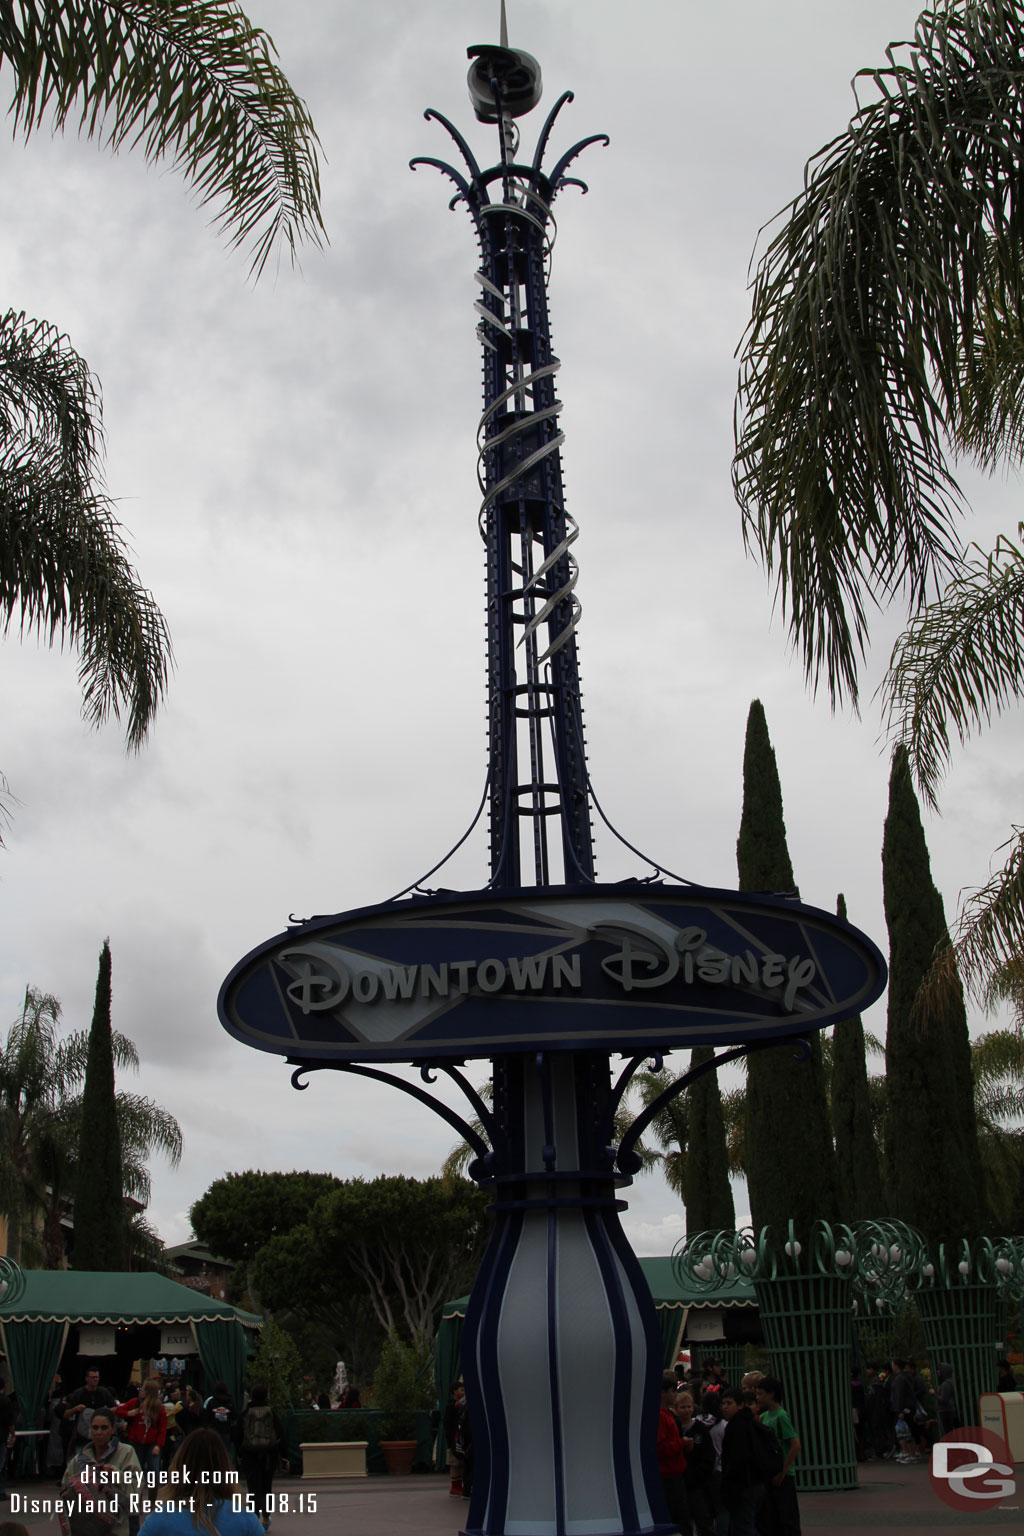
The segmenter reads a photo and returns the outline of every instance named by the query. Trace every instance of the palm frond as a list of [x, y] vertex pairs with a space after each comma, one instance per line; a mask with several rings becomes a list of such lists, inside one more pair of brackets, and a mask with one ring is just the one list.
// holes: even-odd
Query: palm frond
[[[667, 1102], [651, 1122], [649, 1128], [663, 1153], [670, 1154], [678, 1148], [684, 1155], [689, 1137], [686, 1095], [684, 1091]], [[664, 1068], [657, 1072], [640, 1070], [635, 1076], [633, 1082], [645, 1107], [651, 1104], [673, 1081], [676, 1074]], [[640, 1142], [635, 1149], [644, 1161], [645, 1167], [653, 1166], [658, 1157]]]
[[992, 1030], [975, 1038], [971, 1043], [972, 1073], [976, 1086], [986, 1090], [1015, 1080], [1024, 1089], [1024, 1041], [1016, 1030]]
[[745, 1175], [746, 1087], [740, 1087], [722, 1092], [721, 1098], [729, 1171], [731, 1175]]
[[151, 595], [140, 583], [127, 555], [122, 530], [107, 498], [28, 447], [0, 461], [0, 626], [6, 631], [16, 619], [21, 633], [39, 631], [50, 642], [67, 640], [78, 651], [84, 715], [90, 724], [101, 725], [111, 714], [119, 721], [124, 713], [127, 745], [139, 749], [167, 688], [172, 651], [166, 623]]
[[1024, 312], [1024, 201], [1017, 196], [1024, 125], [1024, 10], [1010, 0], [982, 0], [923, 13], [911, 43], [890, 46], [887, 67], [865, 72], [878, 95], [807, 165], [804, 190], [788, 208], [755, 273], [751, 322], [741, 347], [734, 482], [748, 541], [763, 557], [811, 682], [826, 680], [832, 699], [857, 699], [858, 667], [866, 645], [868, 606], [902, 593], [915, 611], [954, 573], [960, 547], [954, 529], [964, 503], [948, 459], [949, 434], [956, 428], [964, 380], [977, 365], [975, 339], [989, 301]]
[[962, 387], [951, 432], [960, 451], [975, 458], [982, 468], [991, 471], [1001, 459], [1018, 464], [1024, 455], [1024, 316], [1001, 286], [997, 250], [991, 241], [988, 248], [990, 279], [978, 307], [972, 357], [963, 369]]
[[988, 557], [979, 550], [938, 599], [912, 620], [895, 645], [881, 690], [891, 742], [907, 748], [912, 771], [923, 796], [935, 807], [939, 780], [951, 761], [950, 730], [955, 732], [961, 744], [1024, 694], [1024, 549], [1002, 536]]
[[[85, 1075], [88, 1057], [89, 1031], [76, 1031], [58, 1043], [56, 1047], [54, 1073], [60, 1078], [62, 1085], [67, 1086], [81, 1082]], [[117, 1031], [111, 1031], [112, 1056], [115, 1069], [139, 1071], [140, 1063], [137, 1047], [130, 1039]]]
[[148, 1169], [144, 1163], [131, 1156], [126, 1157], [122, 1155], [122, 1180], [124, 1194], [144, 1206], [148, 1205], [151, 1194], [151, 1181]]
[[122, 1155], [125, 1161], [150, 1155], [153, 1151], [159, 1151], [166, 1157], [172, 1167], [176, 1167], [180, 1161], [183, 1145], [181, 1129], [173, 1115], [146, 1097], [121, 1091], [115, 1095], [118, 1127], [121, 1141]]
[[914, 1007], [923, 1019], [948, 993], [948, 989], [961, 984], [980, 1003], [984, 1003], [992, 976], [1006, 966], [1016, 964], [1024, 950], [1024, 829], [1015, 827], [1014, 836], [1001, 847], [1010, 849], [1004, 865], [982, 888], [970, 893], [963, 902], [949, 945], [938, 952], [920, 987]]
[[992, 1012], [1003, 1003], [1009, 1003], [1013, 1009], [1018, 1033], [1024, 1038], [1024, 956], [1018, 953], [1009, 958], [986, 978], [981, 1001], [987, 1012]]
[[22, 312], [9, 311], [0, 317], [0, 454], [7, 454], [12, 443], [30, 442], [70, 474], [85, 481], [99, 473], [102, 442], [102, 399], [98, 381], [65, 335], [45, 321], [31, 319]]
[[138, 146], [151, 163], [169, 157], [196, 190], [201, 205], [213, 204], [232, 245], [249, 244], [252, 252], [251, 272], [258, 277], [277, 243], [283, 240], [294, 257], [300, 239], [322, 243], [317, 136], [308, 112], [275, 62], [274, 43], [230, 0], [109, 0], [0, 0], [0, 57], [8, 61], [15, 80], [11, 110], [16, 128], [27, 138], [48, 118], [58, 132], [77, 116], [79, 131], [113, 148]]

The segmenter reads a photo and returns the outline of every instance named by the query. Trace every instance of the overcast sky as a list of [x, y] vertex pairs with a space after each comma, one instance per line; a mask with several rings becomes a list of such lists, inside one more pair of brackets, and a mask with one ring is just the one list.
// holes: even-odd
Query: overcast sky
[[[383, 901], [427, 870], [466, 829], [482, 793], [485, 769], [482, 553], [476, 527], [475, 426], [481, 406], [472, 227], [436, 171], [406, 168], [415, 154], [449, 155], [449, 140], [421, 114], [430, 105], [452, 118], [491, 165], [497, 140], [474, 122], [465, 89], [466, 45], [497, 40], [497, 0], [252, 0], [248, 14], [272, 34], [288, 77], [310, 107], [324, 147], [324, 211], [332, 244], [252, 283], [173, 173], [69, 139], [0, 147], [2, 302], [64, 329], [104, 384], [109, 477], [142, 577], [165, 609], [177, 661], [168, 703], [142, 756], [127, 759], [116, 725], [94, 734], [81, 723], [74, 658], [7, 637], [0, 670], [1, 766], [18, 801], [0, 860], [0, 1020], [14, 1020], [27, 982], [60, 996], [69, 1025], [88, 1027], [100, 944], [112, 942], [115, 1026], [136, 1040], [144, 1065], [135, 1085], [178, 1116], [186, 1143], [179, 1171], [155, 1162], [151, 1216], [168, 1245], [188, 1237], [188, 1207], [225, 1170], [311, 1168], [344, 1176], [435, 1172], [452, 1141], [447, 1126], [395, 1091], [323, 1073], [298, 1095], [283, 1062], [236, 1044], [219, 1028], [214, 1005], [221, 980], [240, 956], [299, 916]], [[792, 860], [804, 899], [830, 909], [843, 889], [852, 919], [885, 948], [879, 858], [888, 774], [873, 691], [898, 622], [880, 616], [860, 720], [808, 695], [761, 571], [745, 557], [730, 481], [735, 351], [748, 315], [748, 263], [760, 228], [800, 189], [804, 160], [844, 127], [853, 106], [849, 78], [913, 28], [916, 0], [737, 0], [727, 7], [669, 0], [509, 0], [510, 40], [541, 60], [547, 106], [572, 87], [554, 147], [602, 130], [612, 138], [577, 165], [592, 190], [560, 197], [550, 305], [561, 372], [568, 505], [580, 524], [580, 652], [592, 776], [604, 809], [624, 835], [684, 877], [734, 885], [744, 723], [751, 698], [762, 698], [780, 765]], [[1011, 718], [958, 758], [927, 828], [936, 879], [952, 915], [961, 888], [981, 884], [1021, 807], [1022, 732]], [[668, 1252], [683, 1230], [678, 1204], [658, 1176], [637, 1183], [624, 1224], [639, 1253]], [[973, 480], [970, 536], [987, 547], [1020, 518], [1018, 483]], [[482, 834], [444, 872], [446, 886], [479, 888], [488, 874]], [[597, 847], [602, 879], [647, 872], [605, 834]], [[543, 116], [521, 123], [531, 146]], [[884, 1031], [884, 1004], [867, 1021]]]

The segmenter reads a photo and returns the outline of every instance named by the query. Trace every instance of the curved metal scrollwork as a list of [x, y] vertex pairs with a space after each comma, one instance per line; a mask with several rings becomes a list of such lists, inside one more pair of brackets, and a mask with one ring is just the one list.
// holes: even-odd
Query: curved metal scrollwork
[[26, 1282], [24, 1273], [17, 1261], [5, 1256], [0, 1256], [0, 1307], [8, 1308], [19, 1300], [24, 1291]]
[[[292, 1086], [303, 1092], [309, 1085], [299, 1080], [306, 1074], [317, 1071], [340, 1071], [382, 1082], [397, 1088], [422, 1103], [453, 1127], [470, 1146], [478, 1159], [486, 1162], [491, 1156], [491, 1149], [478, 1130], [466, 1121], [454, 1110], [414, 1083], [378, 1068], [352, 1063], [308, 1061], [289, 1057], [287, 1062], [294, 1067], [291, 1079]], [[482, 1121], [489, 1114], [475, 1093], [453, 1066], [441, 1064], [443, 1070], [467, 1093], [478, 1112], [483, 1109]]]
[[881, 1297], [887, 1306], [898, 1306], [906, 1296], [907, 1287], [925, 1252], [922, 1237], [912, 1228], [897, 1221], [872, 1221], [847, 1224], [818, 1221], [801, 1237], [791, 1220], [781, 1232], [771, 1227], [702, 1233], [682, 1239], [673, 1253], [673, 1269], [681, 1283], [700, 1292], [726, 1291], [742, 1282], [774, 1279], [783, 1274], [809, 1274], [849, 1280], [857, 1290], [873, 1298]]

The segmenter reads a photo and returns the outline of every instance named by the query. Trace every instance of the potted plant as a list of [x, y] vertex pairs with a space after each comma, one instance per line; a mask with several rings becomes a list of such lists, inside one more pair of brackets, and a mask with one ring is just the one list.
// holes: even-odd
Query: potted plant
[[416, 1452], [416, 1411], [433, 1406], [432, 1353], [429, 1340], [423, 1334], [408, 1342], [392, 1331], [385, 1342], [374, 1381], [374, 1402], [382, 1412], [380, 1445], [389, 1474], [410, 1473]]

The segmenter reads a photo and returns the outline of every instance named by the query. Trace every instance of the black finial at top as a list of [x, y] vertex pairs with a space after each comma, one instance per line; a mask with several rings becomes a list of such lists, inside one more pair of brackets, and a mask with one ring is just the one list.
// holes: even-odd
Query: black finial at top
[[466, 50], [472, 62], [468, 74], [469, 93], [476, 117], [483, 123], [497, 123], [502, 116], [517, 117], [527, 114], [540, 101], [542, 92], [541, 68], [537, 60], [525, 51], [497, 45], [475, 45]]

